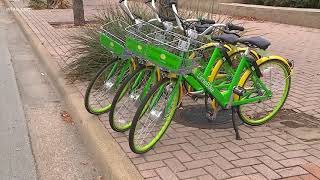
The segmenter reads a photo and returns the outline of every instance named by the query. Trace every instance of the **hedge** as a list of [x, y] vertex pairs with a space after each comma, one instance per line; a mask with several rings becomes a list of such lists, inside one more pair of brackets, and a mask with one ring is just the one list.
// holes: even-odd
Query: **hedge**
[[320, 9], [320, 0], [251, 0], [251, 3], [254, 4], [262, 5], [273, 6], [289, 7], [304, 8], [315, 8]]

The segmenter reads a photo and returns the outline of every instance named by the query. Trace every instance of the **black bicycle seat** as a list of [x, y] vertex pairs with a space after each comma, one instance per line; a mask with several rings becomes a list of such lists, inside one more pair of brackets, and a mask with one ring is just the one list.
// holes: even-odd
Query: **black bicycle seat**
[[214, 36], [213, 35], [212, 40], [217, 41], [224, 43], [233, 44], [233, 45], [236, 44], [239, 38], [239, 37], [233, 34], [221, 34], [223, 35]]
[[200, 23], [203, 24], [210, 24], [211, 25], [216, 23], [215, 20], [207, 19], [200, 19]]
[[242, 38], [238, 39], [238, 42], [249, 46], [252, 47], [257, 47], [261, 49], [266, 50], [271, 44], [271, 42], [259, 36], [255, 37], [245, 38]]
[[195, 26], [195, 27], [198, 33], [202, 33], [213, 24], [198, 24], [196, 25]]

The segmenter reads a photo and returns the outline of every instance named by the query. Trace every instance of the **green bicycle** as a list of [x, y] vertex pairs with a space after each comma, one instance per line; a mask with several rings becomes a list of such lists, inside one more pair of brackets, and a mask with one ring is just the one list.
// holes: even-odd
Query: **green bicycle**
[[[196, 88], [198, 83], [207, 95], [214, 100], [221, 108], [225, 109], [232, 108], [234, 129], [236, 133], [236, 138], [241, 139], [234, 119], [236, 111], [242, 121], [251, 125], [260, 125], [272, 119], [282, 107], [288, 95], [291, 81], [291, 70], [288, 61], [278, 56], [261, 57], [258, 61], [252, 60], [249, 54], [252, 48], [267, 49], [270, 44], [268, 41], [258, 37], [237, 39], [236, 42], [249, 46], [242, 57], [238, 66], [231, 80], [221, 84], [211, 83], [199, 67], [194, 67], [193, 63], [188, 62], [188, 54], [191, 51], [182, 51], [176, 48], [169, 51], [172, 47], [166, 49], [166, 44], [156, 45], [149, 44], [145, 45], [140, 40], [127, 38], [126, 43], [131, 43], [134, 52], [140, 46], [148, 50], [144, 52], [149, 61], [165, 69], [162, 73], [164, 78], [153, 86], [146, 96], [142, 100], [133, 118], [129, 135], [129, 144], [132, 151], [136, 153], [144, 153], [150, 150], [161, 138], [169, 126], [179, 103], [179, 99], [181, 95], [180, 87], [184, 80]], [[208, 64], [217, 59], [222, 62], [225, 57], [217, 47], [214, 51]], [[196, 50], [192, 48], [192, 52]], [[190, 77], [192, 81], [188, 80]]]
[[[150, 87], [160, 80], [159, 68], [151, 65], [140, 65], [137, 69], [132, 72], [122, 83], [118, 89], [113, 99], [109, 114], [109, 123], [112, 129], [118, 132], [123, 132], [130, 129], [134, 113], [140, 102], [150, 89]], [[245, 48], [232, 48], [225, 44], [220, 50], [225, 54], [226, 60], [218, 61], [217, 57], [211, 57], [211, 61], [207, 60], [203, 61], [205, 67], [204, 74], [208, 79], [212, 83], [221, 85], [226, 82], [226, 80], [231, 78], [234, 71], [234, 62], [238, 61], [239, 57], [245, 50]], [[182, 89], [185, 88], [189, 95], [196, 98], [200, 96], [203, 97], [204, 93], [203, 88], [192, 76], [185, 76], [185, 82], [180, 89], [182, 96]], [[208, 56], [203, 57], [210, 59], [210, 55], [219, 43], [209, 43], [197, 49], [201, 52], [201, 57], [208, 53]], [[220, 36], [214, 38], [214, 40], [230, 44], [234, 43], [237, 38], [236, 35], [229, 34]], [[212, 27], [222, 27], [231, 26], [226, 29], [232, 29], [231, 25], [227, 24], [216, 24]], [[255, 59], [259, 59], [255, 51], [251, 51], [250, 54]], [[191, 53], [189, 58], [193, 58], [197, 56], [196, 53]], [[226, 71], [230, 73], [221, 73], [221, 71]], [[235, 27], [238, 29], [243, 27]]]
[[[109, 50], [114, 56], [114, 58], [110, 60], [110, 62], [103, 66], [92, 79], [87, 88], [84, 99], [85, 99], [85, 106], [88, 112], [92, 114], [99, 115], [104, 113], [110, 110], [112, 100], [118, 87], [119, 87], [121, 82], [130, 74], [130, 72], [134, 71], [139, 63], [137, 58], [134, 59], [129, 52], [126, 51], [124, 43], [125, 39], [125, 33], [124, 29], [131, 24], [126, 21], [119, 20], [115, 20], [108, 23], [101, 27], [100, 40], [102, 46]], [[139, 24], [143, 21], [138, 17], [131, 12], [127, 4], [127, 0], [120, 0], [119, 2], [120, 6], [125, 14], [129, 17], [130, 21], [134, 24]], [[155, 4], [154, 0], [150, 1], [145, 2], [147, 3], [153, 2], [151, 7], [155, 13], [155, 19], [151, 19], [147, 22], [159, 22], [167, 30], [172, 30], [173, 24], [169, 22], [161, 20], [155, 10]], [[214, 22], [212, 21], [204, 21], [207, 22]], [[191, 21], [197, 21], [192, 19]]]

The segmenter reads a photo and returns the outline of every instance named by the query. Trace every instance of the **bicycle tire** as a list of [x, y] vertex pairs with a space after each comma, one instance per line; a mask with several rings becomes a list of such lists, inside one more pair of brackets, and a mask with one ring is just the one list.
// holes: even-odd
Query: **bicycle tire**
[[[178, 106], [179, 100], [180, 86], [177, 82], [177, 78], [171, 79], [165, 78], [160, 81], [154, 86], [142, 101], [137, 110], [135, 114], [129, 134], [129, 144], [130, 148], [134, 153], [141, 154], [147, 152], [155, 146], [155, 145], [161, 138], [165, 133], [169, 126], [171, 122], [175, 112]], [[155, 136], [150, 139], [150, 142], [146, 142], [148, 143], [140, 148], [135, 142], [136, 137], [136, 133], [139, 129], [140, 124], [144, 123], [142, 119], [147, 113], [147, 111], [150, 112], [150, 115], [157, 117], [158, 119], [164, 117], [164, 124], [160, 126], [159, 131], [156, 131]], [[169, 101], [164, 103], [165, 105], [163, 112], [167, 111], [169, 113], [164, 115], [158, 111], [154, 110], [155, 106], [152, 106], [152, 110], [148, 110], [149, 107], [154, 101], [160, 102], [162, 95], [161, 91], [162, 87], [168, 83], [169, 83], [173, 82], [173, 88], [171, 92], [169, 92]], [[161, 96], [158, 100], [158, 96], [153, 96], [160, 92]], [[153, 132], [154, 125], [151, 130]], [[166, 86], [164, 89], [168, 89]], [[151, 132], [148, 132], [148, 134], [151, 134]], [[151, 125], [149, 124], [147, 128]], [[157, 119], [153, 120], [154, 121]]]
[[[121, 64], [121, 60], [117, 59], [114, 60], [108, 63], [101, 68], [90, 82], [86, 90], [85, 96], [84, 99], [85, 107], [88, 112], [95, 115], [99, 115], [108, 112], [111, 106], [111, 100], [107, 100], [107, 102], [106, 103], [102, 102], [106, 99], [111, 98], [113, 97], [105, 96], [105, 94], [101, 94], [105, 97], [99, 98], [101, 97], [95, 97], [94, 93], [103, 93], [103, 91], [99, 92], [95, 92], [95, 90], [99, 91], [101, 87], [102, 88], [102, 86], [107, 86], [105, 81], [102, 82], [100, 81], [104, 79], [103, 74], [108, 74], [105, 76], [111, 76], [108, 78], [115, 78], [116, 76], [114, 73], [112, 76], [111, 72], [107, 72], [113, 67], [116, 66], [116, 62], [117, 63]], [[94, 86], [98, 84], [98, 85], [102, 85], [101, 86], [97, 88]], [[98, 107], [93, 107], [95, 106], [100, 106]], [[93, 98], [94, 96], [94, 99], [90, 99]], [[99, 79], [102, 78], [101, 80]], [[98, 101], [103, 101], [101, 102]]]
[[[266, 101], [273, 103], [272, 100], [267, 100], [259, 102], [252, 104], [248, 104], [242, 105], [237, 107], [237, 112], [240, 119], [246, 124], [256, 126], [264, 124], [271, 120], [272, 118], [276, 116], [283, 106], [289, 94], [291, 84], [290, 67], [282, 61], [277, 59], [272, 59], [264, 62], [259, 65], [259, 67], [261, 70], [263, 74], [262, 80], [267, 78], [265, 77], [269, 77], [264, 73], [269, 69], [264, 70], [263, 68], [268, 66], [265, 65], [270, 63], [278, 66], [283, 70], [285, 83], [282, 85], [280, 81], [274, 80], [270, 80], [270, 84], [275, 87], [283, 85], [283, 91], [279, 100], [276, 104], [276, 106], [272, 109], [271, 113], [269, 113], [260, 118], [250, 118], [249, 115], [245, 114], [245, 106], [249, 107], [249, 105], [253, 105], [256, 109], [258, 108], [267, 110], [267, 108], [263, 107], [264, 108], [260, 108], [262, 103]], [[243, 84], [239, 84], [239, 86], [245, 89], [246, 89], [246, 85], [249, 87], [248, 83], [250, 83], [249, 79], [252, 75], [252, 71], [246, 79]], [[279, 73], [275, 72], [275, 71], [271, 73], [271, 69], [269, 75], [270, 76], [276, 76], [276, 75], [280, 76]], [[276, 97], [278, 95], [276, 94], [275, 93], [275, 88], [271, 87], [273, 93], [272, 97]], [[257, 115], [261, 115], [260, 114], [256, 112]], [[273, 100], [276, 101], [278, 100]]]
[[[148, 70], [151, 74], [155, 67], [147, 67], [143, 65], [141, 66], [140, 66], [127, 77], [123, 82], [117, 91], [117, 92], [112, 102], [112, 103], [109, 114], [109, 123], [111, 127], [114, 131], [120, 132], [124, 132], [130, 129], [133, 116], [136, 110], [136, 107], [135, 107], [142, 98], [140, 93], [138, 92], [132, 92], [132, 94], [127, 94], [133, 85], [137, 86], [139, 87], [133, 87], [137, 90], [136, 88], [145, 88], [143, 82], [149, 82], [148, 72]], [[137, 85], [135, 84], [140, 75], [144, 76], [141, 82], [143, 84], [139, 84]], [[122, 102], [120, 103], [124, 98], [126, 101], [122, 106]], [[118, 115], [122, 117], [117, 117]], [[119, 111], [119, 113], [116, 112]], [[148, 81], [143, 81], [146, 80]], [[121, 109], [121, 114], [120, 112]]]

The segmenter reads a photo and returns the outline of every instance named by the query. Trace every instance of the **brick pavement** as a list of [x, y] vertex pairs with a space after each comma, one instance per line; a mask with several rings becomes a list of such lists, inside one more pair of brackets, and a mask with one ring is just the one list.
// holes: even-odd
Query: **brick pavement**
[[[151, 180], [164, 179], [186, 179], [190, 180], [221, 179], [314, 179], [320, 179], [320, 141], [304, 142], [281, 130], [264, 125], [259, 127], [240, 126], [240, 130], [243, 140], [235, 141], [233, 129], [206, 129], [192, 128], [173, 122], [171, 126], [164, 137], [154, 149], [143, 155], [138, 155], [131, 152], [128, 146], [127, 134], [113, 132], [107, 124], [107, 115], [102, 115], [100, 118], [109, 132], [120, 145], [144, 178]], [[320, 116], [320, 65], [319, 61], [320, 51], [320, 29], [316, 29], [266, 22], [245, 21], [247, 27], [260, 29], [249, 33], [254, 34], [263, 34], [273, 42], [270, 50], [275, 53], [291, 59], [295, 60], [295, 73], [293, 77], [292, 88], [288, 99], [285, 108], [312, 115], [316, 121]], [[72, 20], [72, 14], [70, 10], [47, 10], [33, 11], [19, 11], [20, 14], [48, 50], [52, 56], [57, 57], [61, 68], [67, 65], [69, 60], [66, 55], [72, 46], [67, 39], [70, 34], [77, 33], [78, 29], [73, 28], [65, 29], [56, 29], [47, 22], [59, 21], [63, 22]], [[95, 13], [95, 5], [103, 6], [97, 2], [87, 0], [85, 10], [89, 20]], [[83, 95], [85, 93], [86, 82], [78, 82], [74, 84]], [[17, 7], [24, 7], [23, 1], [14, 1], [13, 4]]]

